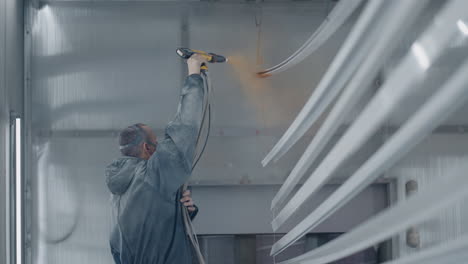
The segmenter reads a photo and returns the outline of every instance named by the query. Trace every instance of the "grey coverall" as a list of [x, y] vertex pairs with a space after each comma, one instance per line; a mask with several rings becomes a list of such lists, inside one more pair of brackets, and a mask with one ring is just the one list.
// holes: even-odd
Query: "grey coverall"
[[[184, 228], [180, 188], [191, 175], [192, 163], [194, 158], [197, 138], [202, 119], [204, 91], [203, 79], [200, 75], [194, 74], [187, 77], [181, 92], [180, 100], [176, 116], [166, 127], [165, 138], [159, 142], [156, 151], [148, 161], [139, 158], [124, 156], [113, 161], [106, 169], [106, 183], [112, 195], [112, 217], [114, 222], [110, 236], [110, 246], [114, 261], [118, 264], [185, 264], [192, 263], [192, 248]], [[198, 210], [190, 215], [195, 217]]]

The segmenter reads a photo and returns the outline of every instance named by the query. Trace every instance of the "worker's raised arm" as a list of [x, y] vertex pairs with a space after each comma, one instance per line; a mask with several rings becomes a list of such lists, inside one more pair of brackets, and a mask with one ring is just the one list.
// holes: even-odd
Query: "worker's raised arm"
[[202, 63], [206, 62], [201, 56], [193, 55], [187, 62], [189, 70], [189, 74], [181, 91], [177, 112], [174, 119], [167, 126], [165, 131], [166, 137], [158, 146], [158, 150], [150, 159], [150, 165], [157, 175], [158, 179], [156, 184], [161, 188], [167, 188], [172, 192], [178, 189], [187, 180], [191, 173], [196, 147], [196, 143], [201, 125], [203, 113], [204, 89], [204, 84], [203, 79], [200, 74], [200, 67]]

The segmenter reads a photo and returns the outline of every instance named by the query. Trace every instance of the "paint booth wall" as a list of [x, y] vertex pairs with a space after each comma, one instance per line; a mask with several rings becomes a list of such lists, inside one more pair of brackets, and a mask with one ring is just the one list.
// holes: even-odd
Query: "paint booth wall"
[[23, 92], [22, 94], [23, 81], [23, 1], [7, 0], [0, 0], [0, 194], [0, 238], [0, 263], [7, 263], [7, 253], [6, 240], [9, 229], [5, 222], [8, 215], [7, 197], [9, 184], [8, 179], [10, 171], [9, 168], [9, 141], [10, 135], [9, 131], [10, 117], [10, 112], [14, 111], [22, 115], [23, 105]]
[[[395, 177], [397, 180], [397, 199], [401, 201], [411, 197], [406, 194], [406, 185], [408, 181], [417, 181], [418, 192], [422, 191], [429, 184], [436, 179], [454, 176], [454, 173], [462, 173], [466, 174], [466, 171], [459, 171], [461, 166], [468, 163], [468, 135], [464, 131], [458, 132], [433, 134], [425, 140], [413, 151], [393, 168], [387, 172], [387, 177]], [[468, 234], [468, 228], [466, 224], [468, 220], [468, 199], [465, 199], [444, 210], [436, 217], [414, 226], [416, 231], [415, 235], [419, 237], [420, 244], [417, 248], [407, 245], [407, 232], [404, 232], [398, 236], [396, 251], [402, 256], [415, 253], [421, 249], [425, 249]]]
[[[300, 46], [321, 23], [332, 6], [328, 1], [265, 4], [260, 10], [254, 4], [139, 2], [54, 2], [41, 6], [33, 18], [31, 68], [32, 80], [28, 102], [31, 106], [32, 144], [30, 155], [32, 200], [31, 227], [31, 259], [33, 263], [110, 263], [107, 238], [110, 227], [108, 203], [109, 195], [104, 183], [104, 168], [113, 158], [118, 157], [117, 135], [122, 128], [137, 122], [145, 122], [161, 133], [174, 114], [186, 66], [175, 54], [176, 47], [186, 46], [232, 56], [237, 65], [213, 65], [210, 70], [214, 87], [212, 133], [205, 155], [193, 175], [194, 197], [201, 209], [195, 228], [202, 234], [226, 234], [271, 233], [269, 204], [279, 186], [304, 150], [303, 143], [309, 141], [313, 132], [285, 159], [273, 166], [261, 168], [260, 161], [290, 124], [320, 79], [353, 23], [351, 21], [322, 48], [299, 67], [271, 80], [252, 83], [248, 74], [258, 63], [267, 66], [282, 60]], [[341, 211], [330, 221], [320, 227], [317, 232], [345, 232], [387, 206], [386, 186], [376, 185], [369, 188], [352, 202], [352, 206]], [[382, 140], [376, 136], [336, 177], [347, 177], [349, 169], [363, 161]], [[335, 189], [337, 185], [329, 185], [309, 205], [314, 207]], [[350, 121], [356, 113], [350, 113]]]

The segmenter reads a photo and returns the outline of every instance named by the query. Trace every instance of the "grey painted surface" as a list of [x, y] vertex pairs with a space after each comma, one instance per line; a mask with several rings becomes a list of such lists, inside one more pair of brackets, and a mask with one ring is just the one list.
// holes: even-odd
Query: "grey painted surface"
[[6, 204], [8, 183], [7, 178], [9, 175], [9, 116], [10, 111], [15, 111], [22, 114], [23, 78], [23, 20], [23, 1], [7, 0], [0, 0], [0, 195], [0, 263], [7, 263], [7, 225], [6, 227], [7, 208]]

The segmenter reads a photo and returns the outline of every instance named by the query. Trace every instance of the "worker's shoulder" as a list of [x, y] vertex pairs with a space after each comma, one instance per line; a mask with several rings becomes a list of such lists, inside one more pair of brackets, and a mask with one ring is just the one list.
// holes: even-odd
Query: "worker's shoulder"
[[[177, 155], [178, 154], [178, 150], [176, 145], [172, 139], [170, 137], [166, 136], [164, 139], [159, 142], [156, 151], [150, 159], [151, 161], [154, 157], [154, 161], [164, 160], [164, 159], [173, 155]], [[171, 128], [173, 127], [169, 126], [167, 126]]]

